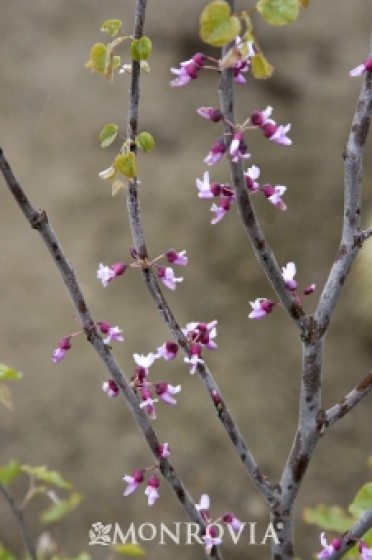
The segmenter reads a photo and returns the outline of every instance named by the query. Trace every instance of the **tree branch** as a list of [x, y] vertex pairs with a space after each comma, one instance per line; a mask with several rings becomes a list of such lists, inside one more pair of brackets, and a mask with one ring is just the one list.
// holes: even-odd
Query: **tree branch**
[[351, 410], [367, 395], [372, 391], [372, 372], [371, 372], [337, 404], [325, 411], [324, 425], [327, 429], [340, 419], [344, 417]]
[[29, 555], [32, 560], [37, 560], [37, 556], [35, 547], [33, 543], [27, 527], [24, 520], [24, 515], [22, 510], [18, 507], [13, 498], [4, 485], [0, 483], [0, 491], [9, 505], [16, 519], [21, 532], [24, 543]]
[[366, 532], [372, 527], [372, 508], [363, 514], [359, 520], [342, 536], [342, 544], [340, 550], [336, 551], [328, 556], [329, 560], [338, 560], [344, 556], [356, 543], [357, 541], [361, 539]]

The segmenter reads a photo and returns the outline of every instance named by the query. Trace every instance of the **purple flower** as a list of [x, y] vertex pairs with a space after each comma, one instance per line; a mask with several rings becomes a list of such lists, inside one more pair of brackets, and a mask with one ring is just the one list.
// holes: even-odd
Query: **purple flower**
[[293, 262], [289, 262], [286, 266], [282, 268], [282, 276], [285, 283], [286, 288], [290, 291], [295, 291], [297, 288], [297, 283], [295, 279], [294, 281], [294, 277], [296, 274], [296, 267], [294, 263]]
[[333, 554], [336, 551], [340, 550], [342, 542], [340, 539], [334, 539], [330, 545], [327, 544], [327, 541], [325, 537], [325, 533], [323, 531], [320, 536], [320, 540], [322, 547], [323, 545], [323, 550], [319, 553], [317, 554], [317, 558], [322, 559], [327, 558]]
[[178, 87], [186, 85], [192, 80], [197, 78], [200, 70], [204, 66], [205, 56], [201, 53], [197, 53], [190, 59], [181, 63], [179, 68], [171, 68], [171, 72], [178, 77], [170, 82], [171, 86]]
[[220, 109], [215, 108], [211, 107], [201, 107], [197, 109], [197, 113], [202, 117], [213, 122], [218, 122], [222, 120], [223, 116], [220, 110]]
[[227, 212], [230, 210], [231, 206], [235, 199], [235, 197], [231, 197], [221, 196], [220, 200], [218, 205], [213, 203], [210, 209], [210, 211], [214, 213], [214, 216], [211, 221], [211, 224], [214, 225], [223, 219]]
[[209, 173], [207, 170], [204, 174], [203, 180], [196, 178], [196, 186], [198, 190], [198, 198], [213, 198], [221, 194], [221, 186], [217, 183], [210, 183], [209, 177]]
[[222, 159], [222, 158], [225, 153], [227, 148], [223, 138], [219, 138], [212, 146], [209, 153], [208, 154], [204, 160], [204, 161], [207, 165], [211, 166], [215, 164]]
[[314, 283], [312, 284], [311, 284], [303, 290], [303, 294], [306, 295], [311, 295], [316, 289], [316, 284]]
[[364, 542], [360, 542], [359, 547], [359, 551], [361, 555], [361, 559], [364, 560], [370, 560], [372, 557], [372, 549], [368, 547], [368, 545]]
[[354, 68], [349, 72], [349, 76], [352, 77], [356, 77], [367, 71], [372, 71], [372, 57], [366, 59], [363, 63]]
[[188, 258], [186, 255], [186, 250], [181, 251], [177, 253], [173, 248], [166, 253], [166, 258], [169, 263], [181, 266], [184, 266], [188, 264]]
[[172, 268], [170, 267], [159, 266], [157, 270], [158, 278], [162, 281], [165, 286], [172, 290], [176, 290], [176, 283], [184, 281], [182, 277], [176, 277]]
[[158, 402], [158, 399], [153, 399], [151, 393], [148, 388], [143, 388], [141, 392], [141, 397], [142, 401], [140, 404], [140, 408], [145, 408], [148, 415], [151, 419], [156, 419], [156, 414], [155, 410], [154, 403]]
[[271, 106], [267, 106], [265, 110], [263, 111], [254, 111], [251, 115], [250, 119], [253, 126], [261, 127], [265, 125], [269, 120], [270, 115], [271, 116], [273, 108]]
[[156, 355], [157, 358], [162, 358], [166, 360], [166, 361], [170, 361], [174, 359], [177, 355], [178, 351], [178, 346], [175, 342], [171, 341], [167, 341], [169, 342], [165, 342], [162, 346], [158, 347]]
[[264, 317], [268, 314], [271, 313], [273, 308], [276, 304], [270, 300], [265, 298], [258, 298], [253, 302], [249, 302], [252, 308], [251, 312], [248, 316], [248, 318], [253, 319], [260, 319]]
[[239, 131], [234, 134], [234, 135], [229, 147], [229, 151], [231, 158], [232, 162], [237, 162], [241, 159], [246, 159], [250, 157], [250, 155], [247, 150], [248, 150], [243, 133]]
[[247, 188], [250, 193], [258, 192], [259, 188], [259, 184], [256, 180], [260, 175], [260, 168], [254, 165], [247, 169], [247, 170], [244, 174]]
[[279, 209], [283, 211], [287, 210], [287, 207], [281, 198], [287, 189], [285, 186], [277, 186], [273, 187], [271, 184], [267, 184], [262, 187], [262, 190], [266, 198], [275, 206]]
[[124, 338], [122, 334], [122, 330], [117, 326], [116, 327], [112, 327], [107, 321], [101, 321], [97, 323], [101, 330], [102, 334], [107, 335], [107, 337], [103, 339], [104, 344], [108, 345], [109, 343], [113, 341], [119, 342], [123, 342]]
[[159, 481], [158, 477], [155, 475], [149, 479], [147, 483], [148, 484], [145, 490], [145, 494], [147, 495], [148, 499], [148, 506], [152, 506], [159, 497], [158, 489], [160, 484]]
[[62, 360], [65, 356], [67, 352], [71, 347], [71, 337], [64, 337], [58, 342], [58, 346], [57, 347], [54, 351], [53, 353], [52, 360], [55, 364]]
[[199, 364], [204, 364], [204, 360], [202, 359], [201, 358], [201, 345], [199, 344], [194, 343], [192, 344], [191, 345], [190, 352], [190, 356], [184, 358], [184, 362], [190, 364], [191, 366], [189, 370], [190, 375], [191, 374], [195, 374], [196, 371]]
[[292, 139], [288, 138], [287, 134], [291, 128], [291, 124], [283, 125], [279, 125], [268, 123], [263, 127], [264, 135], [274, 142], [278, 144], [285, 145], [292, 145]]
[[208, 525], [206, 529], [206, 533], [205, 534], [202, 538], [204, 542], [205, 548], [207, 554], [210, 554], [214, 546], [218, 546], [222, 543], [222, 539], [218, 536], [218, 534], [216, 526], [212, 525]]
[[119, 394], [119, 388], [116, 383], [113, 379], [109, 379], [109, 380], [104, 382], [102, 385], [102, 390], [110, 397], [117, 397]]
[[181, 385], [175, 386], [165, 382], [161, 381], [162, 382], [155, 383], [155, 390], [160, 399], [167, 404], [173, 405], [177, 404], [177, 402], [173, 395], [181, 391]]
[[196, 509], [197, 509], [203, 518], [206, 522], [209, 518], [210, 499], [208, 495], [206, 494], [202, 494], [200, 500], [199, 504], [195, 504]]
[[136, 470], [131, 474], [133, 475], [126, 475], [122, 478], [128, 485], [125, 491], [124, 492], [124, 496], [127, 496], [133, 493], [143, 481], [144, 479], [144, 472], [141, 470]]
[[239, 533], [239, 532], [244, 524], [237, 518], [231, 513], [225, 513], [222, 518], [222, 521], [226, 524], [231, 526], [234, 532]]
[[159, 457], [160, 458], [168, 458], [170, 455], [169, 443], [164, 443], [159, 446], [157, 450], [157, 454]]
[[97, 278], [101, 281], [103, 286], [106, 287], [110, 281], [118, 276], [122, 275], [128, 267], [128, 265], [121, 263], [117, 263], [109, 267], [100, 263], [97, 272]]

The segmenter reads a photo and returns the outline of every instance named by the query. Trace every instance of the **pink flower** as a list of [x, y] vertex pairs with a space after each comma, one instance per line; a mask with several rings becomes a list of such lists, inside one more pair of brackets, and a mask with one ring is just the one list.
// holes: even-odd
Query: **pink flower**
[[262, 187], [262, 190], [266, 198], [275, 206], [280, 210], [285, 211], [287, 207], [281, 198], [287, 189], [285, 186], [277, 186], [273, 187], [272, 185], [267, 184]]
[[153, 399], [151, 393], [147, 388], [143, 388], [141, 392], [141, 397], [142, 401], [140, 404], [140, 408], [145, 408], [148, 415], [151, 419], [156, 419], [156, 414], [155, 410], [154, 403], [158, 402], [158, 399]]
[[103, 265], [101, 262], [97, 271], [97, 278], [101, 281], [103, 286], [106, 287], [110, 281], [118, 276], [122, 275], [128, 267], [128, 265], [121, 263], [116, 263], [110, 267]]
[[330, 545], [327, 544], [327, 541], [325, 537], [325, 533], [323, 531], [320, 536], [321, 545], [323, 546], [323, 550], [319, 553], [317, 554], [317, 558], [321, 559], [326, 558], [330, 556], [336, 551], [340, 550], [342, 542], [340, 539], [334, 539]]
[[370, 560], [371, 557], [372, 559], [372, 549], [368, 547], [368, 545], [364, 542], [360, 542], [359, 547], [359, 551], [361, 555], [361, 559], [364, 560]]
[[58, 347], [54, 350], [52, 358], [53, 363], [57, 363], [62, 360], [65, 356], [67, 352], [71, 347], [71, 337], [63, 337], [58, 343]]
[[198, 197], [201, 198], [213, 198], [214, 196], [218, 196], [220, 193], [220, 189], [218, 193], [213, 192], [212, 187], [213, 183], [211, 186], [209, 178], [209, 173], [210, 172], [206, 171], [203, 176], [203, 180], [202, 180], [198, 178], [196, 180], [196, 186], [199, 192], [198, 193]]
[[220, 109], [215, 108], [211, 107], [201, 107], [197, 109], [197, 113], [202, 117], [213, 122], [218, 122], [222, 120], [223, 116], [220, 110]]
[[204, 66], [205, 56], [201, 53], [197, 53], [190, 59], [181, 63], [180, 68], [171, 68], [172, 73], [178, 76], [178, 77], [170, 82], [171, 86], [178, 87], [186, 85], [192, 80], [197, 78], [200, 70]]
[[162, 346], [158, 347], [156, 357], [165, 359], [166, 361], [170, 361], [174, 359], [177, 355], [178, 351], [178, 346], [175, 342], [169, 341], [170, 342], [165, 342]]
[[141, 470], [136, 470], [131, 474], [133, 475], [126, 475], [122, 478], [128, 485], [125, 491], [124, 492], [124, 496], [127, 496], [133, 493], [143, 481], [144, 479], [144, 472]]
[[173, 395], [181, 391], [181, 385], [175, 386], [168, 383], [162, 381], [162, 382], [155, 383], [155, 390], [160, 399], [167, 404], [173, 405], [177, 404], [177, 402]]
[[109, 380], [104, 382], [102, 386], [102, 390], [110, 397], [117, 397], [119, 394], [119, 388], [113, 379], [109, 379]]
[[157, 358], [158, 357], [155, 353], [150, 353], [147, 355], [134, 353], [133, 356], [135, 363], [139, 366], [145, 368], [143, 369], [148, 369], [154, 362]]
[[202, 494], [200, 500], [199, 504], [195, 504], [196, 509], [197, 509], [205, 521], [208, 521], [209, 517], [210, 499], [208, 495], [206, 494]]
[[217, 348], [217, 344], [213, 340], [217, 335], [217, 320], [214, 320], [208, 323], [192, 322], [187, 324], [186, 328], [182, 329], [185, 336], [191, 341], [199, 344], [206, 347], [211, 350]]
[[160, 458], [168, 458], [170, 455], [169, 443], [164, 443], [159, 446], [157, 450], [157, 454], [159, 457]]
[[223, 219], [227, 212], [230, 210], [231, 206], [235, 199], [235, 197], [229, 197], [221, 196], [220, 200], [218, 205], [213, 203], [210, 209], [210, 211], [214, 213], [214, 216], [211, 221], [211, 224], [214, 225]]
[[214, 546], [218, 546], [222, 543], [222, 539], [218, 536], [218, 534], [216, 526], [212, 525], [208, 525], [206, 529], [206, 533], [205, 534], [202, 538], [204, 542], [205, 548], [207, 554], [210, 554]]
[[354, 68], [349, 72], [349, 76], [352, 77], [360, 76], [363, 73], [367, 71], [372, 71], [372, 57], [366, 59], [363, 63]]
[[259, 183], [255, 181], [260, 175], [260, 168], [254, 165], [252, 167], [248, 168], [246, 172], [244, 174], [247, 188], [249, 192], [253, 193], [258, 191], [259, 189]]
[[269, 106], [263, 111], [254, 111], [251, 115], [250, 119], [253, 126], [261, 127], [265, 125], [269, 120], [270, 115], [271, 116], [273, 108]]
[[253, 302], [249, 302], [252, 308], [251, 312], [248, 316], [248, 318], [253, 319], [260, 319], [264, 317], [268, 314], [271, 313], [273, 308], [276, 304], [270, 300], [265, 298], [258, 298]]
[[286, 266], [282, 268], [282, 276], [285, 283], [286, 288], [291, 291], [295, 291], [297, 288], [297, 282], [293, 279], [296, 274], [296, 267], [294, 263], [293, 262], [289, 262]]
[[122, 335], [122, 331], [118, 326], [114, 327], [113, 327], [107, 322], [105, 321], [101, 321], [97, 323], [100, 328], [101, 332], [108, 336], [104, 339], [103, 340], [104, 344], [108, 345], [109, 343], [113, 341], [122, 342], [124, 341], [124, 337]]
[[181, 251], [177, 253], [173, 248], [166, 253], [166, 258], [169, 263], [181, 266], [184, 266], [188, 264], [188, 258], [186, 255], [186, 250]]
[[149, 479], [147, 483], [148, 484], [145, 490], [145, 494], [147, 495], [148, 499], [148, 506], [152, 506], [159, 497], [158, 489], [160, 484], [159, 481], [158, 477], [155, 475]]
[[225, 513], [222, 518], [222, 521], [226, 524], [231, 526], [234, 532], [239, 533], [243, 525], [244, 524], [231, 513]]
[[285, 145], [291, 145], [292, 141], [287, 135], [287, 134], [291, 128], [291, 124], [283, 125], [278, 125], [280, 126], [270, 124], [266, 124], [263, 128], [265, 136], [270, 140], [278, 144]]
[[215, 164], [222, 159], [222, 158], [225, 153], [227, 148], [223, 138], [219, 138], [212, 146], [209, 153], [208, 154], [204, 160], [204, 161], [207, 165], [211, 166]]
[[243, 133], [239, 131], [234, 134], [234, 135], [229, 147], [229, 151], [231, 158], [232, 162], [237, 162], [241, 159], [246, 159], [250, 157], [250, 155], [247, 150], [248, 150]]
[[195, 374], [196, 371], [199, 364], [204, 364], [204, 360], [200, 358], [201, 354], [201, 345], [199, 344], [194, 343], [192, 344], [191, 345], [190, 352], [190, 356], [184, 358], [184, 362], [190, 364], [191, 366], [189, 370], [190, 375], [191, 374]]
[[316, 289], [316, 284], [314, 283], [312, 284], [311, 284], [303, 290], [303, 294], [306, 295], [311, 295]]
[[158, 266], [157, 273], [159, 278], [168, 289], [175, 290], [176, 288], [176, 283], [181, 282], [183, 281], [183, 277], [176, 277], [172, 268], [170, 267]]

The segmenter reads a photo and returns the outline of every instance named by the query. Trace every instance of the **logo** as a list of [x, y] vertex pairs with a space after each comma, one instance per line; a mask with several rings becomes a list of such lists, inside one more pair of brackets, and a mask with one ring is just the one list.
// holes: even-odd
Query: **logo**
[[104, 525], [100, 522], [95, 522], [97, 523], [92, 524], [92, 528], [89, 532], [90, 542], [89, 540], [89, 545], [94, 545], [98, 544], [103, 545], [107, 545], [111, 544], [111, 538], [109, 535], [113, 524]]

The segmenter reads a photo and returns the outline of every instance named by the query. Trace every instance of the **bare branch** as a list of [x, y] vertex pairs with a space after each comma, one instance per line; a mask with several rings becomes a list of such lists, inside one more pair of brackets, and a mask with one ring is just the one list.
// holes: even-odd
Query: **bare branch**
[[17, 521], [24, 543], [29, 555], [32, 560], [37, 560], [37, 556], [35, 547], [33, 543], [26, 524], [24, 518], [24, 514], [21, 508], [18, 507], [13, 498], [4, 485], [0, 483], [0, 491], [9, 505]]
[[328, 328], [332, 313], [340, 295], [342, 287], [346, 279], [355, 258], [362, 245], [360, 232], [362, 175], [364, 150], [372, 115], [372, 72], [366, 72], [353, 119], [346, 148], [343, 155], [344, 159], [344, 214], [342, 235], [339, 250], [320, 298], [319, 304], [314, 318], [324, 331]]
[[372, 373], [370, 373], [337, 404], [325, 411], [324, 426], [327, 428], [333, 425], [337, 421], [343, 417], [349, 412], [367, 395], [372, 391]]

